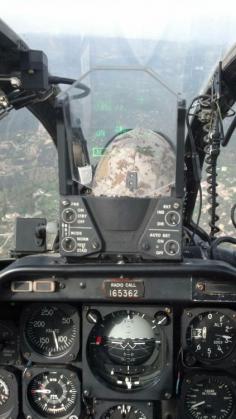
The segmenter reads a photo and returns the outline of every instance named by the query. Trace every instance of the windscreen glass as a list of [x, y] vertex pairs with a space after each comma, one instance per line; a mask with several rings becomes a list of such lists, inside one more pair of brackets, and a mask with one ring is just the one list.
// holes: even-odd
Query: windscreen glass
[[[139, 67], [113, 67], [105, 66], [103, 67], [95, 67], [79, 79], [90, 88], [90, 94], [84, 98], [78, 98], [77, 81], [68, 91], [70, 106], [70, 122], [73, 128], [81, 127], [87, 144], [88, 162], [93, 166], [93, 180], [89, 186], [94, 191], [101, 190], [101, 195], [116, 196], [158, 196], [164, 194], [167, 186], [167, 195], [175, 184], [177, 128], [177, 94], [168, 87], [151, 69]], [[132, 175], [136, 177], [136, 185], [132, 184], [130, 190], [128, 186], [129, 179]], [[149, 186], [145, 189], [144, 185], [150, 172]]]
[[[230, 0], [225, 4], [211, 0], [201, 0], [197, 2], [168, 0], [161, 2], [154, 0], [122, 0], [115, 2], [108, 0], [69, 0], [65, 3], [61, 0], [39, 0], [11, 0], [11, 4], [4, 1], [1, 5], [1, 18], [33, 49], [43, 50], [47, 54], [50, 74], [78, 79], [92, 88], [90, 96], [74, 103], [72, 109], [73, 115], [80, 120], [88, 146], [89, 156], [94, 169], [99, 163], [109, 140], [123, 129], [143, 128], [161, 132], [175, 144], [176, 97], [170, 92], [174, 92], [189, 102], [203, 89], [217, 64], [236, 41], [236, 15], [235, 2]], [[7, 257], [14, 246], [14, 225], [17, 216], [29, 217], [34, 216], [45, 217], [50, 221], [56, 220], [59, 197], [57, 177], [57, 152], [48, 134], [28, 112], [12, 112], [0, 122], [1, 173], [0, 256]], [[222, 234], [233, 230], [229, 215], [232, 204], [236, 202], [234, 179], [235, 143], [233, 139], [230, 146], [223, 150], [220, 159], [220, 198], [223, 206], [219, 213], [226, 214], [221, 224]], [[146, 71], [123, 71], [94, 70], [98, 67], [141, 68]], [[208, 228], [207, 206], [203, 207], [201, 222]], [[154, 73], [163, 84], [148, 74], [147, 69]]]
[[169, 88], [165, 83], [161, 81], [157, 74], [148, 68], [136, 67], [113, 67], [105, 66], [103, 67], [96, 67], [80, 78], [81, 81], [91, 88], [90, 94], [86, 97], [81, 99], [76, 99], [77, 90], [75, 85], [68, 91], [70, 99], [71, 118], [73, 126], [80, 123], [87, 141], [89, 150], [89, 156], [92, 163], [96, 165], [99, 159], [103, 154], [108, 143], [111, 139], [125, 131], [132, 130], [135, 128], [146, 128], [164, 134], [175, 149], [176, 145], [177, 125], [177, 94]]

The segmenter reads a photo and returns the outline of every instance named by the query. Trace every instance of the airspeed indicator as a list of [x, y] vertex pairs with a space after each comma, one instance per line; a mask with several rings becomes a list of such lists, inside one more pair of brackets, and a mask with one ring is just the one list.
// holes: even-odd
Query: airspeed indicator
[[[60, 357], [72, 351], [72, 350], [76, 345], [78, 348], [79, 336], [79, 319], [77, 311], [74, 307], [64, 304], [39, 304], [41, 305], [34, 304], [30, 308], [25, 310], [24, 314], [23, 329], [23, 339], [29, 347], [29, 351], [32, 353], [36, 352], [38, 354], [45, 357], [52, 358]], [[73, 353], [72, 360], [75, 354]]]

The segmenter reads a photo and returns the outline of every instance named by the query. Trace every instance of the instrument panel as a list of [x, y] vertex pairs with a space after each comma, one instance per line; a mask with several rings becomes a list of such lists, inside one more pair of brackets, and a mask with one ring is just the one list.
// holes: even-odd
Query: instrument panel
[[128, 302], [111, 299], [106, 302], [86, 304], [68, 299], [63, 301], [5, 302], [1, 304], [0, 332], [0, 419], [40, 419], [47, 418], [78, 419], [86, 416], [86, 412], [94, 419], [236, 419], [236, 310], [232, 303], [229, 308], [224, 304], [179, 304], [175, 302], [162, 304], [141, 302], [142, 297]]

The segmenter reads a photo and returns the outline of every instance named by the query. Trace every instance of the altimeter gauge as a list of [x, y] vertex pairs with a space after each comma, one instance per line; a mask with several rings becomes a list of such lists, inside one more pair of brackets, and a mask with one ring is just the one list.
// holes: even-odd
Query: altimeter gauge
[[43, 417], [47, 418], [51, 417], [58, 418], [67, 418], [73, 413], [78, 418], [78, 402], [80, 398], [79, 382], [75, 374], [69, 370], [63, 369], [65, 370], [54, 370], [44, 371], [34, 376], [28, 385], [27, 392], [27, 399], [30, 406], [38, 416], [34, 414], [33, 417]]
[[67, 362], [75, 359], [79, 350], [80, 335], [79, 322], [79, 316], [75, 307], [64, 304], [34, 304], [26, 309], [23, 314], [21, 336], [22, 343], [21, 344], [24, 357], [37, 362], [43, 362], [43, 359], [50, 358], [51, 360], [60, 358], [60, 361]]
[[213, 361], [218, 361], [227, 357], [232, 352], [235, 347], [236, 341], [236, 335], [235, 322], [230, 316], [223, 312], [211, 310], [211, 311], [201, 312], [194, 317], [189, 324], [186, 333], [186, 340], [187, 348], [195, 355], [197, 359], [208, 362]]
[[235, 405], [234, 407], [235, 398], [230, 381], [226, 377], [209, 376], [201, 376], [200, 375], [185, 380], [184, 387], [181, 397], [183, 404], [181, 418], [184, 417], [191, 419], [230, 419], [234, 417]]

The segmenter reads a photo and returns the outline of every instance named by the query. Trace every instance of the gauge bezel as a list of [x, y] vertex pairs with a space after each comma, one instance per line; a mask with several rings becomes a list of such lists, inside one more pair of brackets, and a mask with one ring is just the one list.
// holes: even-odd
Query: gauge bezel
[[93, 397], [110, 400], [123, 400], [130, 397], [127, 395], [132, 394], [132, 400], [148, 400], [152, 399], [158, 400], [165, 399], [165, 394], [172, 395], [173, 387], [173, 332], [172, 311], [168, 307], [158, 306], [147, 306], [133, 305], [133, 304], [128, 308], [132, 311], [141, 312], [154, 319], [155, 314], [160, 311], [168, 310], [169, 321], [168, 325], [160, 326], [161, 332], [163, 336], [160, 353], [160, 364], [159, 373], [153, 382], [146, 386], [135, 390], [132, 388], [131, 390], [123, 389], [119, 387], [113, 387], [98, 376], [91, 370], [87, 355], [87, 347], [88, 339], [93, 328], [95, 325], [88, 322], [87, 315], [88, 310], [95, 310], [99, 312], [102, 318], [112, 313], [127, 310], [127, 306], [115, 305], [103, 306], [105, 305], [87, 306], [83, 306], [83, 388], [85, 389], [89, 388]]
[[4, 408], [1, 413], [1, 408], [0, 411], [0, 417], [15, 419], [19, 418], [18, 417], [19, 411], [19, 399], [18, 392], [19, 394], [18, 386], [18, 382], [16, 377], [14, 373], [11, 371], [5, 368], [0, 368], [0, 379], [1, 379], [6, 382], [7, 385], [10, 391], [10, 394], [9, 398], [5, 404], [4, 403]]
[[195, 360], [192, 364], [203, 365], [207, 365], [208, 367], [212, 367], [216, 366], [223, 369], [230, 368], [234, 365], [236, 365], [236, 350], [235, 352], [236, 344], [236, 337], [231, 349], [227, 353], [226, 355], [221, 357], [217, 359], [207, 359], [202, 357], [192, 350], [191, 345], [189, 345], [186, 338], [188, 329], [193, 320], [199, 315], [211, 312], [214, 313], [221, 313], [229, 317], [234, 325], [236, 332], [236, 311], [229, 309], [218, 307], [209, 307], [192, 308], [186, 308], [182, 314], [181, 323], [181, 342], [184, 354], [185, 362], [189, 353]]
[[[151, 402], [145, 402], [124, 400], [119, 402], [120, 401], [115, 400], [111, 401], [103, 400], [98, 400], [96, 401], [95, 414], [94, 419], [101, 419], [104, 414], [112, 408], [113, 408], [121, 404], [127, 404], [143, 412], [147, 418], [148, 419], [154, 419], [154, 404]], [[159, 417], [159, 415], [155, 415], [155, 417]], [[156, 410], [155, 408], [155, 413], [157, 413]]]
[[[38, 375], [43, 373], [52, 372], [56, 372], [65, 375], [69, 374], [73, 376], [69, 377], [74, 381], [75, 385], [78, 390], [78, 395], [76, 399], [76, 404], [73, 409], [69, 414], [70, 417], [74, 415], [74, 419], [79, 419], [81, 411], [81, 383], [78, 376], [78, 372], [71, 368], [43, 367], [42, 368], [38, 367], [33, 367], [28, 369], [26, 374], [23, 373], [22, 380], [22, 399], [23, 405], [22, 407], [25, 417], [31, 417], [35, 419], [46, 419], [46, 416], [41, 416], [38, 412], [34, 410], [33, 406], [32, 406], [28, 397], [28, 388], [32, 380]], [[68, 414], [60, 417], [60, 419], [68, 419]], [[50, 416], [51, 419], [55, 416]], [[57, 416], [54, 417], [57, 418]]]
[[217, 373], [219, 372], [212, 372], [208, 374], [201, 372], [193, 373], [185, 376], [181, 386], [181, 391], [180, 398], [178, 402], [178, 413], [177, 418], [180, 419], [186, 418], [191, 419], [189, 415], [186, 417], [185, 401], [185, 397], [189, 390], [189, 387], [208, 379], [210, 377], [218, 379], [229, 387], [233, 395], [233, 409], [230, 415], [227, 419], [233, 419], [235, 414], [236, 408], [236, 382], [232, 377], [222, 374]]
[[[70, 304], [60, 303], [46, 302], [44, 303], [34, 303], [30, 305], [24, 309], [21, 316], [20, 329], [20, 341], [21, 351], [24, 358], [33, 362], [50, 364], [57, 363], [67, 363], [75, 361], [77, 359], [80, 349], [81, 334], [80, 321], [80, 317], [78, 309], [74, 306]], [[77, 334], [71, 346], [64, 352], [60, 354], [53, 356], [44, 355], [39, 353], [36, 348], [32, 346], [26, 335], [26, 331], [27, 323], [30, 317], [43, 306], [50, 306], [57, 307], [63, 310], [70, 315], [76, 328]]]

